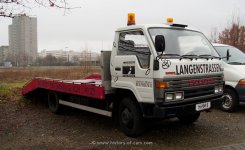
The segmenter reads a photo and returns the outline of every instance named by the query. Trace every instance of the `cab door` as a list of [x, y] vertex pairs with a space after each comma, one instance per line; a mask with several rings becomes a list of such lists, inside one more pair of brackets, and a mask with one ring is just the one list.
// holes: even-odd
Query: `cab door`
[[111, 68], [112, 78], [112, 86], [119, 88], [129, 89], [134, 93], [138, 101], [145, 102], [153, 102], [153, 72], [152, 68], [153, 64], [153, 57], [150, 50], [149, 45], [144, 34], [141, 30], [130, 31], [120, 32], [118, 35], [118, 42], [117, 46], [116, 53], [111, 59], [113, 62], [113, 67]]

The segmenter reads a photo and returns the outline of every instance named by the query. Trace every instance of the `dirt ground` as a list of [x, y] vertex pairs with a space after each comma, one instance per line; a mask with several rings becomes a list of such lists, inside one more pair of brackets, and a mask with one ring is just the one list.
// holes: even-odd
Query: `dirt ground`
[[0, 100], [0, 149], [91, 149], [95, 150], [100, 149], [181, 149], [208, 149], [212, 148], [219, 149], [220, 146], [224, 146], [232, 144], [243, 143], [245, 140], [245, 106], [241, 106], [239, 111], [235, 113], [225, 113], [215, 109], [211, 112], [202, 114], [198, 121], [191, 125], [181, 125], [177, 119], [166, 120], [159, 122], [148, 123], [148, 129], [144, 135], [136, 139], [127, 137], [125, 136], [110, 118], [94, 114], [79, 110], [68, 108], [60, 115], [56, 115], [51, 113], [43, 102], [33, 100], [31, 101], [28, 100], [23, 103], [12, 101]]

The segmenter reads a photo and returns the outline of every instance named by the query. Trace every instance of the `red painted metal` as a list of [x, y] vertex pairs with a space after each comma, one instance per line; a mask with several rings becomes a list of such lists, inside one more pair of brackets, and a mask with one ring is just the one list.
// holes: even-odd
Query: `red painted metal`
[[92, 79], [101, 80], [101, 74], [97, 73], [92, 73], [94, 74], [89, 75], [83, 78], [86, 79]]
[[189, 86], [206, 85], [208, 84], [212, 84], [216, 81], [215, 80], [214, 78], [204, 78], [202, 79], [196, 79], [188, 80]]
[[[101, 99], [105, 99], [105, 94], [104, 87], [101, 86], [101, 84], [97, 84], [89, 82], [89, 79], [87, 79], [88, 83], [72, 82], [67, 81], [63, 80], [59, 80], [40, 78], [34, 78], [34, 79], [25, 85], [22, 89], [22, 95], [28, 94], [30, 92], [35, 90], [36, 89], [44, 89], [71, 94], [89, 97], [92, 98]], [[87, 80], [82, 80], [85, 81]]]

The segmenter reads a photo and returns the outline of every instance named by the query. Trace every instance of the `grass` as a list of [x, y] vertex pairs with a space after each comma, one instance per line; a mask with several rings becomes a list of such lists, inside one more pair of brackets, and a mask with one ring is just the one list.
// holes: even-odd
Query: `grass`
[[21, 89], [26, 82], [22, 81], [24, 82], [14, 82], [10, 83], [10, 82], [8, 83], [4, 82], [0, 83], [0, 100], [15, 100], [19, 98], [20, 97], [20, 93]]
[[23, 68], [4, 68], [0, 69], [0, 83], [1, 81], [8, 82], [19, 81], [30, 80], [34, 77], [41, 77], [59, 79], [80, 79], [89, 74], [93, 72], [100, 72], [99, 68], [97, 67], [89, 67], [91, 68], [85, 67], [27, 67]]
[[24, 85], [33, 78], [36, 77], [41, 77], [59, 79], [63, 79], [67, 80], [72, 79], [81, 79], [85, 76], [92, 73], [96, 72], [100, 72], [99, 68], [97, 67], [67, 67], [26, 67], [24, 68], [0, 68], [0, 103], [5, 102], [11, 100], [22, 102], [26, 100], [21, 96], [21, 90]]

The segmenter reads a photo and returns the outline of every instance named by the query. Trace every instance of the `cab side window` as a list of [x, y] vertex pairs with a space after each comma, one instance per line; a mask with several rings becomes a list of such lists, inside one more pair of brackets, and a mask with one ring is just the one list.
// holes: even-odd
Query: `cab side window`
[[144, 35], [142, 31], [133, 31], [129, 32], [123, 32], [119, 34], [119, 39], [118, 50], [117, 54], [120, 55], [136, 55], [136, 56], [138, 59], [139, 63], [141, 66], [141, 67], [146, 69], [149, 68], [150, 56], [150, 51], [149, 46]]

